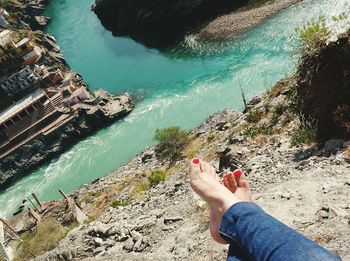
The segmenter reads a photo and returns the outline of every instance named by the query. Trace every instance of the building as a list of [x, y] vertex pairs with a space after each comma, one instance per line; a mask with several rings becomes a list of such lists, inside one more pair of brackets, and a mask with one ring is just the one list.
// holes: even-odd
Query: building
[[3, 89], [8, 96], [11, 97], [25, 90], [35, 86], [35, 85], [40, 79], [39, 75], [40, 67], [34, 67], [33, 71], [29, 66], [28, 66], [27, 66], [23, 68], [23, 69], [9, 77], [6, 80], [2, 81], [0, 79], [0, 88]]
[[[20, 58], [19, 62], [25, 64], [30, 64], [34, 63], [39, 56], [38, 51], [39, 53], [38, 46], [35, 50], [35, 47], [28, 37], [22, 37], [19, 33], [8, 30], [3, 30], [5, 31], [0, 32], [0, 64], [11, 61], [16, 61]], [[25, 56], [32, 53], [29, 57]], [[37, 56], [34, 60], [34, 56]]]
[[3, 8], [0, 8], [0, 28], [7, 28], [9, 24], [7, 21], [7, 17], [9, 16], [8, 12]]
[[5, 146], [13, 141], [14, 142], [18, 139], [24, 139], [19, 136], [23, 134], [28, 138], [26, 131], [35, 125], [44, 118], [56, 111], [56, 107], [52, 99], [49, 99], [43, 90], [38, 89], [25, 97], [21, 100], [0, 113], [0, 151]]

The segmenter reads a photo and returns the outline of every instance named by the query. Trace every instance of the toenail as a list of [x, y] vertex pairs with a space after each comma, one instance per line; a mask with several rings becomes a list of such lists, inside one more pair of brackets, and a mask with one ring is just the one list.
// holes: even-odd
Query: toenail
[[236, 169], [233, 173], [234, 174], [236, 178], [240, 178], [243, 173], [242, 172], [240, 169]]
[[195, 158], [191, 161], [195, 164], [199, 164], [200, 160], [197, 158]]

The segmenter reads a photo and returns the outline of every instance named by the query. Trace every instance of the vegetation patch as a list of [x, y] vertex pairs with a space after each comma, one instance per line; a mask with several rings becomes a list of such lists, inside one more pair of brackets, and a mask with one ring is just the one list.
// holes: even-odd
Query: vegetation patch
[[127, 201], [113, 201], [111, 205], [113, 208], [122, 207], [124, 207], [128, 205], [129, 203], [129, 201], [125, 200]]
[[149, 189], [150, 185], [148, 181], [145, 181], [138, 183], [134, 188], [132, 192], [133, 196], [134, 195], [140, 194]]
[[159, 184], [159, 183], [164, 181], [166, 177], [166, 172], [162, 170], [154, 170], [156, 171], [152, 171], [151, 175], [148, 178], [148, 179], [150, 186], [155, 186]]
[[159, 129], [155, 131], [154, 139], [158, 142], [155, 148], [155, 151], [157, 158], [167, 160], [172, 164], [183, 157], [183, 151], [190, 141], [190, 138], [188, 132], [179, 128], [175, 126], [176, 127], [171, 127], [163, 129]]
[[191, 159], [198, 155], [200, 149], [203, 144], [203, 141], [199, 138], [195, 138], [197, 139], [192, 140], [187, 146], [185, 150], [185, 154], [188, 159]]
[[256, 108], [249, 110], [249, 111], [246, 116], [246, 121], [250, 123], [258, 123], [261, 119], [264, 113], [261, 109], [257, 108]]
[[270, 126], [266, 124], [260, 124], [262, 125], [257, 125], [252, 127], [248, 127], [248, 128], [244, 130], [243, 135], [250, 137], [255, 137], [259, 135], [263, 135], [267, 136], [268, 135], [272, 135], [274, 132], [272, 126]]
[[288, 108], [283, 102], [279, 103], [274, 107], [271, 119], [271, 123], [274, 125], [277, 124], [281, 116], [287, 112]]
[[294, 146], [302, 144], [307, 144], [309, 145], [315, 142], [316, 142], [316, 131], [314, 128], [306, 126], [304, 126], [297, 129], [292, 133], [291, 143], [293, 147]]
[[210, 134], [207, 138], [207, 141], [210, 142], [214, 140], [215, 138], [214, 134]]
[[[327, 43], [330, 39], [334, 30], [335, 32], [335, 27], [328, 24], [327, 21], [326, 16], [320, 15], [317, 19], [313, 19], [307, 22], [304, 26], [296, 28], [296, 32], [298, 33], [301, 43], [301, 47], [305, 50], [312, 51], [318, 51], [327, 45]], [[348, 19], [346, 12], [339, 15], [332, 17], [333, 22], [338, 22]]]
[[75, 224], [69, 227], [64, 227], [55, 220], [53, 219], [44, 219], [39, 224], [34, 232], [26, 232], [21, 236], [22, 242], [20, 246], [16, 256], [14, 260], [28, 260], [34, 258], [47, 252], [57, 247], [60, 241], [65, 238], [69, 231], [74, 228]]

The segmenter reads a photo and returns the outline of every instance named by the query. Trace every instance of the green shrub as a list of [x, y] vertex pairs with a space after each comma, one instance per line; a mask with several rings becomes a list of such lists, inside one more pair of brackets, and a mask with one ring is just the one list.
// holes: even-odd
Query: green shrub
[[317, 19], [313, 19], [309, 21], [303, 26], [296, 29], [296, 30], [299, 35], [300, 40], [301, 42], [301, 46], [305, 49], [307, 49], [316, 50], [325, 46], [330, 36], [330, 32], [329, 28], [326, 23], [326, 19], [325, 16], [321, 15]]
[[147, 190], [148, 190], [150, 185], [149, 182], [145, 181], [143, 182], [141, 182], [137, 184], [133, 190], [133, 194], [138, 194]]
[[[334, 29], [334, 28], [327, 24], [325, 15], [320, 15], [317, 19], [313, 19], [307, 22], [304, 26], [296, 28], [296, 32], [298, 33], [301, 43], [302, 48], [309, 50], [316, 51], [326, 46], [327, 42], [330, 38]], [[333, 16], [332, 19], [335, 23], [347, 19], [347, 14], [343, 13], [338, 16]]]
[[254, 137], [260, 135], [272, 135], [273, 133], [273, 129], [272, 127], [267, 125], [268, 124], [261, 124], [263, 125], [259, 125], [251, 127], [250, 127], [244, 130], [243, 135], [251, 137]]
[[186, 131], [182, 130], [178, 127], [168, 127], [170, 128], [160, 129], [156, 130], [154, 138], [158, 143], [155, 148], [156, 156], [160, 159], [164, 159], [168, 160], [172, 163], [174, 163], [178, 160], [183, 157], [183, 151], [190, 140], [188, 133]]
[[306, 127], [301, 127], [293, 132], [291, 139], [291, 143], [293, 147], [294, 146], [301, 144], [310, 144], [316, 141], [316, 131], [315, 129], [311, 127], [305, 126]]
[[129, 203], [127, 200], [125, 201], [113, 201], [111, 205], [113, 208], [122, 207], [124, 207], [128, 205]]
[[166, 174], [166, 172], [162, 170], [156, 170], [151, 173], [151, 174], [148, 178], [150, 185], [150, 186], [154, 186], [165, 180]]
[[9, 10], [12, 6], [12, 5], [9, 0], [4, 0], [0, 2], [0, 8], [3, 8], [7, 10], [8, 12], [8, 8]]
[[216, 134], [212, 133], [208, 135], [207, 140], [209, 142], [213, 141], [215, 139], [215, 135]]
[[246, 116], [246, 120], [251, 123], [256, 123], [260, 121], [263, 115], [263, 111], [260, 109], [253, 109], [249, 110], [249, 111]]
[[22, 241], [19, 249], [16, 255], [15, 260], [28, 260], [40, 255], [57, 247], [59, 243], [67, 234], [71, 228], [66, 228], [59, 224], [56, 220], [52, 219], [43, 219], [39, 224], [37, 228], [34, 232], [25, 232], [21, 237]]
[[285, 104], [281, 103], [278, 103], [274, 108], [273, 113], [271, 119], [272, 126], [273, 125], [277, 124], [277, 123], [279, 120], [280, 116], [281, 116], [285, 113], [286, 113], [288, 108]]

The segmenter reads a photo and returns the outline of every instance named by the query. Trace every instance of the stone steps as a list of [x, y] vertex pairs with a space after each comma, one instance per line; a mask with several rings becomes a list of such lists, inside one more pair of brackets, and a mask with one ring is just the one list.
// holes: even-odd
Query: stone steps
[[5, 248], [1, 242], [0, 243], [0, 261], [9, 261], [9, 259], [7, 254]]

